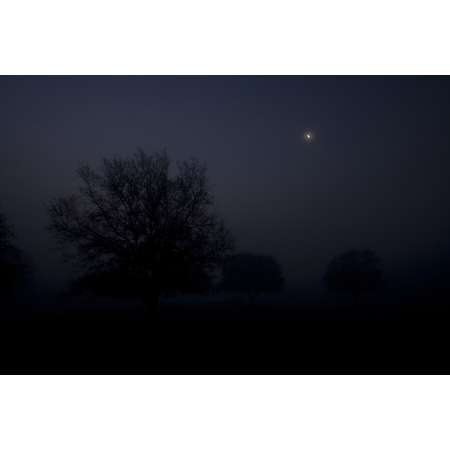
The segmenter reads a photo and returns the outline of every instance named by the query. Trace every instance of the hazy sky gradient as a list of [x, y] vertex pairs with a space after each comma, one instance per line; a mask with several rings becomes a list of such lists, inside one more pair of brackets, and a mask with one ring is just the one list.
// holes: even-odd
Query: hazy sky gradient
[[[54, 197], [70, 192], [76, 185], [75, 171], [80, 162], [99, 163], [102, 157], [132, 154], [138, 146], [150, 151], [165, 148], [174, 160], [195, 156], [207, 162], [211, 181], [219, 208], [237, 239], [238, 250], [268, 253], [279, 259], [290, 285], [319, 282], [327, 262], [334, 255], [354, 247], [369, 247], [378, 252], [388, 270], [411, 267], [447, 251], [449, 247], [450, 215], [450, 130], [450, 77], [0, 77], [0, 206], [16, 229], [20, 245], [30, 253], [39, 269], [38, 274], [48, 280], [63, 278], [69, 270], [62, 267], [52, 239], [46, 231], [45, 204]], [[317, 139], [311, 144], [302, 143], [302, 132], [313, 129]]]

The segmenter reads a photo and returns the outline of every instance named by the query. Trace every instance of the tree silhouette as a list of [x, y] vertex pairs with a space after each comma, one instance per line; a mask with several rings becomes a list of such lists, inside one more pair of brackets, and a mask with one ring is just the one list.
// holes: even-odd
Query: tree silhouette
[[78, 171], [81, 186], [77, 194], [55, 200], [49, 208], [52, 229], [61, 245], [74, 250], [68, 255], [78, 259], [87, 270], [86, 284], [102, 285], [102, 280], [115, 280], [128, 294], [139, 293], [150, 307], [155, 307], [162, 293], [174, 291], [198, 291], [207, 287], [216, 268], [232, 245], [230, 236], [222, 221], [213, 210], [214, 202], [208, 185], [205, 166], [194, 159], [178, 163], [175, 172], [171, 172], [171, 163], [165, 152], [148, 154], [141, 150], [129, 158], [104, 159], [99, 172], [84, 164]]
[[0, 213], [0, 291], [4, 292], [8, 292], [14, 289], [19, 283], [23, 267], [21, 260], [21, 253], [14, 243], [14, 235], [4, 216]]
[[225, 259], [222, 271], [223, 275], [221, 289], [228, 292], [241, 292], [246, 294], [251, 297], [257, 294], [266, 293], [277, 292], [281, 290], [283, 285], [283, 279], [280, 266], [276, 260], [271, 256], [252, 254], [235, 254]]
[[0, 251], [3, 253], [7, 248], [11, 246], [11, 240], [13, 236], [13, 234], [3, 214], [0, 214]]
[[326, 287], [330, 290], [338, 292], [345, 292], [350, 293], [354, 298], [358, 298], [363, 294], [375, 290], [380, 286], [382, 279], [382, 273], [380, 267], [380, 261], [376, 254], [370, 250], [351, 250], [331, 260], [327, 268], [324, 280]]

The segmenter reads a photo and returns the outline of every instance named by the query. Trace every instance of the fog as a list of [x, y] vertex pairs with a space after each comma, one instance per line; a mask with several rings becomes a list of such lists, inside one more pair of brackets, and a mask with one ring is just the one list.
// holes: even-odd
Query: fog
[[[76, 169], [82, 161], [96, 166], [104, 157], [132, 155], [138, 147], [150, 152], [165, 148], [173, 161], [196, 157], [207, 163], [209, 177], [218, 208], [236, 239], [236, 250], [272, 255], [281, 263], [288, 287], [319, 287], [327, 264], [333, 256], [353, 248], [371, 248], [378, 254], [389, 278], [412, 278], [425, 267], [434, 267], [448, 256], [450, 221], [450, 179], [448, 175], [450, 131], [449, 78], [436, 77], [0, 77], [0, 208], [15, 229], [18, 244], [32, 261], [39, 284], [62, 287], [74, 272], [70, 265], [64, 262], [48, 229], [47, 206], [53, 198], [73, 192], [77, 187]], [[306, 129], [314, 130], [316, 139], [307, 145], [301, 137]]]

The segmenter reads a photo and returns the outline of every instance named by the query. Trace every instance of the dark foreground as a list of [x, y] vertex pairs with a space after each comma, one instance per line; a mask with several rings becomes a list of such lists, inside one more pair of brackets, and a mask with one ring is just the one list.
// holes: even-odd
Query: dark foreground
[[161, 307], [158, 318], [150, 317], [139, 308], [131, 311], [28, 311], [26, 315], [11, 314], [0, 321], [0, 336], [2, 344], [0, 373], [92, 373], [113, 374], [117, 373], [186, 374], [256, 374], [387, 373], [450, 373], [449, 341], [450, 305], [429, 303], [412, 305], [320, 306], [284, 307], [245, 305], [175, 305]]

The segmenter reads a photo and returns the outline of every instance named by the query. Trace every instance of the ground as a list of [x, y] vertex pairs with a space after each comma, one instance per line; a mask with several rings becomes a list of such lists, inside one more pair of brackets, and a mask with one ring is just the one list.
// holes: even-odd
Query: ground
[[50, 306], [29, 308], [29, 304], [19, 305], [15, 310], [1, 316], [0, 335], [3, 346], [0, 371], [4, 373], [322, 373], [405, 373], [446, 371], [450, 369], [447, 353], [449, 307], [445, 304], [431, 304], [426, 308], [421, 304], [371, 304], [295, 302], [293, 298], [280, 304], [273, 303], [273, 297], [252, 303], [238, 296], [208, 298], [191, 296], [165, 299], [161, 301], [158, 317], [149, 317], [139, 301], [100, 300], [87, 297], [72, 299], [59, 309]]

